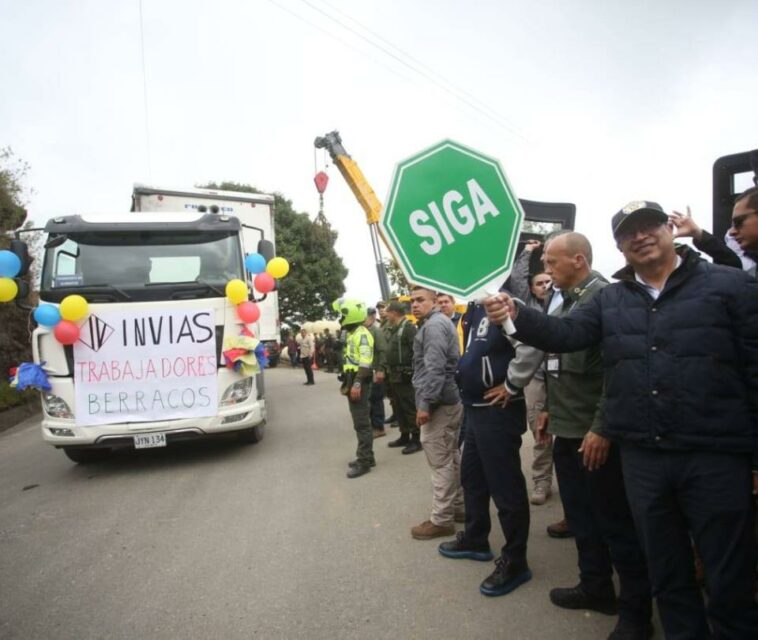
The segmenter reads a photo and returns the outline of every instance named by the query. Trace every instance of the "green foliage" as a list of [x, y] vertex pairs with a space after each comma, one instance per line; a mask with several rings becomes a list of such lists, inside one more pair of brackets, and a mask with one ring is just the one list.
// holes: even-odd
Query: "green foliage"
[[[5, 249], [10, 245], [7, 233], [23, 226], [26, 215], [26, 210], [23, 205], [24, 190], [22, 181], [28, 170], [28, 165], [17, 159], [9, 148], [0, 148], [0, 249]], [[32, 361], [29, 330], [29, 312], [19, 308], [13, 303], [0, 303], [0, 381], [6, 381], [9, 369], [23, 362]], [[7, 390], [3, 392], [2, 398], [8, 398], [0, 402], [0, 410], [11, 405], [11, 399], [18, 395], [16, 404], [21, 404], [26, 401], [25, 397], [6, 386]]]
[[[290, 273], [280, 281], [278, 290], [280, 314], [283, 323], [297, 329], [305, 322], [332, 316], [331, 302], [345, 292], [344, 280], [348, 272], [334, 248], [338, 233], [328, 225], [312, 223], [307, 214], [295, 211], [292, 202], [279, 193], [275, 193], [276, 254], [290, 261]], [[253, 193], [262, 193], [252, 186], [231, 182], [202, 184], [199, 188], [214, 189]]]
[[392, 287], [392, 296], [408, 295], [410, 291], [410, 286], [405, 276], [397, 263], [394, 259], [385, 260], [385, 266], [387, 273], [387, 275]]
[[0, 412], [32, 401], [38, 398], [38, 392], [33, 390], [27, 390], [20, 392], [10, 387], [9, 383], [5, 382], [0, 382]]
[[22, 204], [22, 196], [23, 192], [22, 181], [28, 170], [28, 164], [16, 159], [12, 150], [8, 147], [0, 148], [0, 232], [12, 231], [21, 227], [25, 221], [27, 213]]

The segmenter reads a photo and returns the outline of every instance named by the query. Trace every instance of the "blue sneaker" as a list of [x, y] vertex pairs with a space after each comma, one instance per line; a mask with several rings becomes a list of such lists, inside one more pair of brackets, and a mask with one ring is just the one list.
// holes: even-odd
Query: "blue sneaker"
[[497, 558], [494, 572], [483, 581], [480, 586], [480, 592], [484, 595], [493, 597], [505, 595], [511, 592], [532, 578], [532, 573], [525, 561], [521, 563], [515, 564], [501, 558]]
[[456, 534], [455, 540], [441, 543], [438, 547], [439, 553], [446, 557], [454, 559], [469, 559], [479, 561], [489, 561], [493, 559], [493, 554], [488, 546], [484, 547], [479, 547], [473, 546], [465, 540], [464, 533], [459, 531]]

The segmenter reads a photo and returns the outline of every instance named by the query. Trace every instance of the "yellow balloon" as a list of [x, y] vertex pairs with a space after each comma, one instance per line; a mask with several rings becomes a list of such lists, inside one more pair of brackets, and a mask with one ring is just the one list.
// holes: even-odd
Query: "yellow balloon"
[[234, 304], [238, 304], [244, 301], [248, 300], [248, 290], [245, 282], [239, 279], [235, 279], [228, 282], [225, 289], [226, 295], [229, 301]]
[[61, 318], [74, 322], [78, 321], [86, 317], [88, 313], [88, 304], [85, 298], [79, 295], [68, 295], [61, 301], [60, 310]]
[[18, 295], [18, 287], [15, 281], [10, 278], [0, 278], [0, 302], [10, 302]]
[[289, 271], [290, 267], [288, 261], [282, 257], [275, 257], [269, 261], [266, 268], [266, 272], [273, 277], [277, 279], [285, 277]]

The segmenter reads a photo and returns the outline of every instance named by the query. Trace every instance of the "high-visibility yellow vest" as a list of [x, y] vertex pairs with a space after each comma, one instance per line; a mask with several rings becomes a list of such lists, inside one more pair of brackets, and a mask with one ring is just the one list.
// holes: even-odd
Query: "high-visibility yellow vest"
[[361, 325], [351, 333], [348, 332], [344, 353], [343, 371], [347, 372], [351, 371], [355, 372], [360, 368], [371, 369], [373, 361], [374, 349], [374, 339], [369, 329]]

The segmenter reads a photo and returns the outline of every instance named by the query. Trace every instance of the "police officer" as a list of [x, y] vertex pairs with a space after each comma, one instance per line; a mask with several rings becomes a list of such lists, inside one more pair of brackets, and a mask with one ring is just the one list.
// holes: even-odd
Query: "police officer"
[[341, 393], [348, 397], [350, 412], [358, 442], [355, 460], [349, 463], [350, 469], [347, 473], [347, 478], [356, 478], [369, 472], [371, 467], [376, 466], [373, 450], [373, 436], [369, 413], [369, 401], [373, 377], [372, 365], [374, 357], [374, 340], [372, 334], [364, 325], [367, 315], [366, 305], [362, 302], [341, 298], [333, 302], [332, 308], [341, 314], [340, 323], [345, 331], [345, 342], [343, 351], [342, 382]]
[[401, 434], [399, 438], [388, 443], [388, 447], [403, 447], [402, 454], [411, 454], [421, 450], [420, 431], [416, 423], [415, 393], [412, 383], [413, 342], [417, 331], [415, 325], [407, 320], [402, 302], [392, 301], [386, 309], [387, 319], [388, 341], [386, 358], [388, 390], [394, 400]]

